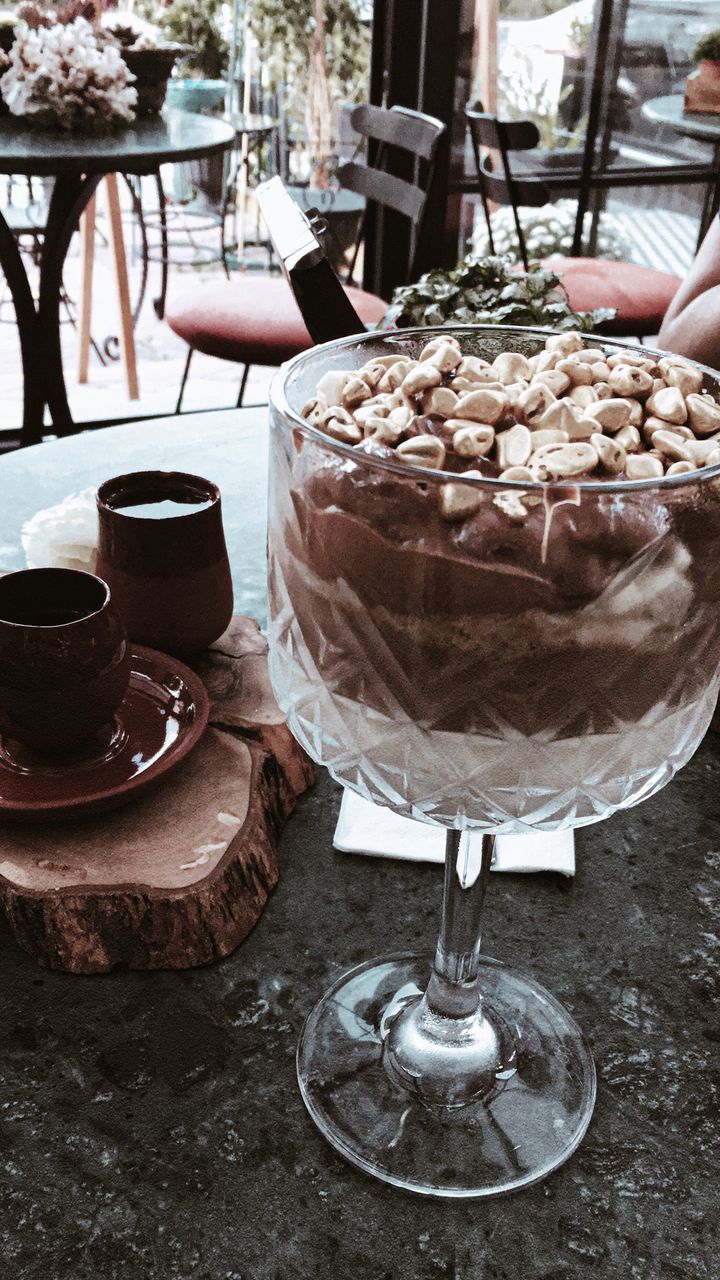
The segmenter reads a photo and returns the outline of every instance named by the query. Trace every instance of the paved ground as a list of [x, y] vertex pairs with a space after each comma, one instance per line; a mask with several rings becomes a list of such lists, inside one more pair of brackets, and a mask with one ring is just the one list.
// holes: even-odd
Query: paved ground
[[[65, 370], [71, 407], [76, 420], [173, 412], [186, 354], [186, 347], [156, 315], [152, 304], [160, 289], [160, 265], [152, 262], [149, 272], [148, 287], [135, 331], [140, 385], [140, 402], [131, 402], [127, 397], [123, 367], [119, 360], [110, 360], [104, 368], [95, 354], [91, 355], [88, 385], [77, 385], [77, 337], [66, 310], [62, 329]], [[3, 428], [18, 425], [21, 419], [22, 395], [21, 364], [12, 303], [0, 277], [0, 395]], [[188, 385], [184, 408], [226, 407], [236, 403], [240, 371], [232, 364], [197, 355]], [[102, 351], [107, 338], [118, 333], [116, 292], [111, 257], [104, 233], [104, 214], [99, 209], [93, 296], [92, 336]], [[225, 279], [221, 264], [193, 266], [187, 263], [171, 267], [168, 297], [176, 296], [196, 285]], [[65, 285], [71, 302], [79, 297], [81, 275], [76, 236], [66, 262]], [[257, 367], [252, 371], [246, 394], [247, 404], [265, 400], [272, 370]], [[129, 223], [126, 244], [129, 261], [130, 288], [133, 305], [139, 294], [142, 263], [133, 251], [133, 237]], [[218, 231], [195, 234], [195, 245], [217, 249]], [[177, 257], [192, 258], [191, 245], [177, 247]], [[254, 254], [259, 267], [267, 261], [266, 254]], [[240, 280], [242, 272], [234, 272], [234, 278]]]

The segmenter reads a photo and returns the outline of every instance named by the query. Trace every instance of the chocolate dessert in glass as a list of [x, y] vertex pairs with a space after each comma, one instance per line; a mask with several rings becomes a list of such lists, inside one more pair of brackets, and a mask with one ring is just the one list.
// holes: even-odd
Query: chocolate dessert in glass
[[370, 334], [313, 349], [283, 368], [273, 384], [269, 542], [271, 673], [276, 694], [298, 740], [341, 783], [400, 814], [447, 828], [444, 910], [436, 957], [400, 956], [371, 961], [341, 978], [310, 1015], [298, 1050], [302, 1094], [315, 1121], [341, 1154], [372, 1174], [413, 1191], [446, 1196], [489, 1196], [536, 1181], [569, 1157], [587, 1128], [595, 1098], [595, 1066], [571, 1015], [540, 985], [480, 955], [479, 922], [496, 833], [581, 826], [645, 799], [670, 780], [697, 747], [713, 714], [720, 676], [720, 399], [714, 375], [681, 358], [571, 333], [477, 327]]

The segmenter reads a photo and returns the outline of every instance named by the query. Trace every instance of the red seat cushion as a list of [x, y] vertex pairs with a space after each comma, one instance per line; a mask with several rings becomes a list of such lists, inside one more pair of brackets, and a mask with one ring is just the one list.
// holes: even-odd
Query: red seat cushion
[[[232, 282], [208, 282], [180, 298], [165, 314], [171, 328], [192, 347], [205, 354], [240, 363], [277, 365], [313, 345], [290, 287], [284, 277], [247, 276]], [[384, 316], [388, 305], [382, 298], [348, 286], [345, 291], [363, 324], [375, 324]]]
[[588, 311], [601, 306], [616, 308], [617, 314], [614, 319], [603, 324], [601, 331], [614, 334], [649, 335], [658, 333], [666, 311], [681, 282], [678, 276], [639, 265], [600, 259], [563, 257], [555, 255], [543, 263], [560, 275], [571, 306], [578, 311]]

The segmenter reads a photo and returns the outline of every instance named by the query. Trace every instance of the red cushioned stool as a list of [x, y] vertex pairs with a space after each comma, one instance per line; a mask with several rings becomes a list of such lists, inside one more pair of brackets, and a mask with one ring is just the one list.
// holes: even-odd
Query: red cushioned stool
[[[561, 277], [571, 306], [578, 311], [589, 311], [602, 306], [615, 308], [617, 315], [601, 326], [601, 332], [618, 336], [649, 336], [659, 332], [666, 309], [682, 281], [675, 275], [636, 264], [581, 257], [564, 257], [557, 254], [542, 263]], [[527, 246], [520, 216], [521, 207], [542, 208], [553, 200], [549, 183], [531, 173], [513, 172], [509, 163], [512, 151], [530, 153], [539, 143], [539, 131], [532, 120], [502, 121], [496, 115], [467, 107], [465, 113], [470, 132], [490, 250], [495, 253], [491, 213], [491, 203], [512, 208], [521, 261], [527, 272], [529, 265]]]
[[[241, 404], [250, 366], [255, 364], [276, 366], [314, 345], [286, 278], [248, 276], [236, 282], [210, 282], [180, 298], [175, 305], [167, 309], [165, 318], [173, 331], [189, 345], [189, 351], [176, 409], [179, 413], [193, 351], [244, 365], [238, 404]], [[355, 287], [346, 287], [345, 292], [364, 325], [376, 325], [382, 318], [389, 306], [383, 299]]]
[[601, 324], [601, 333], [618, 336], [626, 335], [647, 336], [658, 334], [668, 307], [681, 283], [681, 279], [676, 275], [635, 264], [600, 259], [563, 257], [556, 254], [542, 263], [560, 276], [571, 306], [575, 311], [587, 311], [603, 306], [616, 309], [616, 317]]
[[[314, 344], [305, 324], [294, 295], [285, 277], [247, 277], [234, 283], [207, 283], [166, 310], [166, 318], [172, 330], [187, 342], [189, 348], [176, 409], [179, 413], [194, 350], [244, 365], [237, 406], [241, 405], [249, 369], [252, 364], [278, 365]], [[340, 167], [336, 176], [341, 187], [363, 196], [367, 202], [387, 208], [405, 217], [410, 225], [408, 261], [403, 265], [406, 281], [416, 278], [415, 262], [434, 172], [438, 144], [446, 128], [441, 120], [399, 105], [391, 108], [363, 105], [355, 107], [349, 120], [356, 133], [376, 143], [372, 164], [353, 160]], [[384, 299], [348, 285], [344, 290], [355, 312], [359, 327], [377, 324], [388, 308]], [[413, 179], [400, 178], [390, 171], [394, 152], [399, 151], [414, 156]], [[306, 297], [307, 305], [323, 306], [312, 294]], [[315, 335], [323, 327], [315, 314]], [[340, 312], [348, 310], [340, 292]], [[349, 333], [345, 323], [335, 337]], [[357, 247], [350, 271], [351, 278], [357, 257]]]

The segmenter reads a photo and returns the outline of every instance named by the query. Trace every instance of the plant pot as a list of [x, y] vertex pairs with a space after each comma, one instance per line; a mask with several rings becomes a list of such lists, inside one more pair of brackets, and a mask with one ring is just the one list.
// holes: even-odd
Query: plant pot
[[0, 50], [5, 53], [9, 53], [15, 40], [16, 34], [16, 18], [12, 23], [0, 22]]
[[[166, 100], [168, 107], [197, 114], [218, 115], [224, 111], [227, 82], [221, 79], [187, 79], [178, 77], [170, 80]], [[187, 182], [182, 180], [185, 173], [189, 176], [189, 184], [199, 194], [199, 203], [210, 209], [218, 209], [222, 202], [225, 185], [225, 155], [220, 154], [189, 162], [177, 168], [182, 195], [175, 189], [180, 198], [187, 198]]]
[[197, 193], [198, 203], [209, 210], [219, 210], [222, 204], [225, 188], [225, 157], [223, 153], [219, 153], [197, 160], [190, 161], [188, 165], [191, 183]]
[[[0, 51], [8, 55], [15, 41], [16, 35], [15, 19], [12, 23], [0, 22]], [[9, 114], [9, 110], [2, 96], [0, 94], [0, 115]]]
[[129, 70], [135, 77], [135, 87], [138, 95], [136, 113], [139, 118], [159, 114], [165, 102], [169, 80], [177, 58], [188, 51], [188, 46], [177, 44], [165, 44], [153, 49], [120, 48], [121, 55]]
[[219, 114], [224, 108], [227, 85], [225, 80], [186, 79], [178, 77], [171, 80], [168, 86], [166, 101], [168, 106], [174, 109], [203, 114]]
[[701, 59], [698, 64], [698, 69], [701, 79], [705, 81], [709, 81], [720, 82], [720, 59]]

